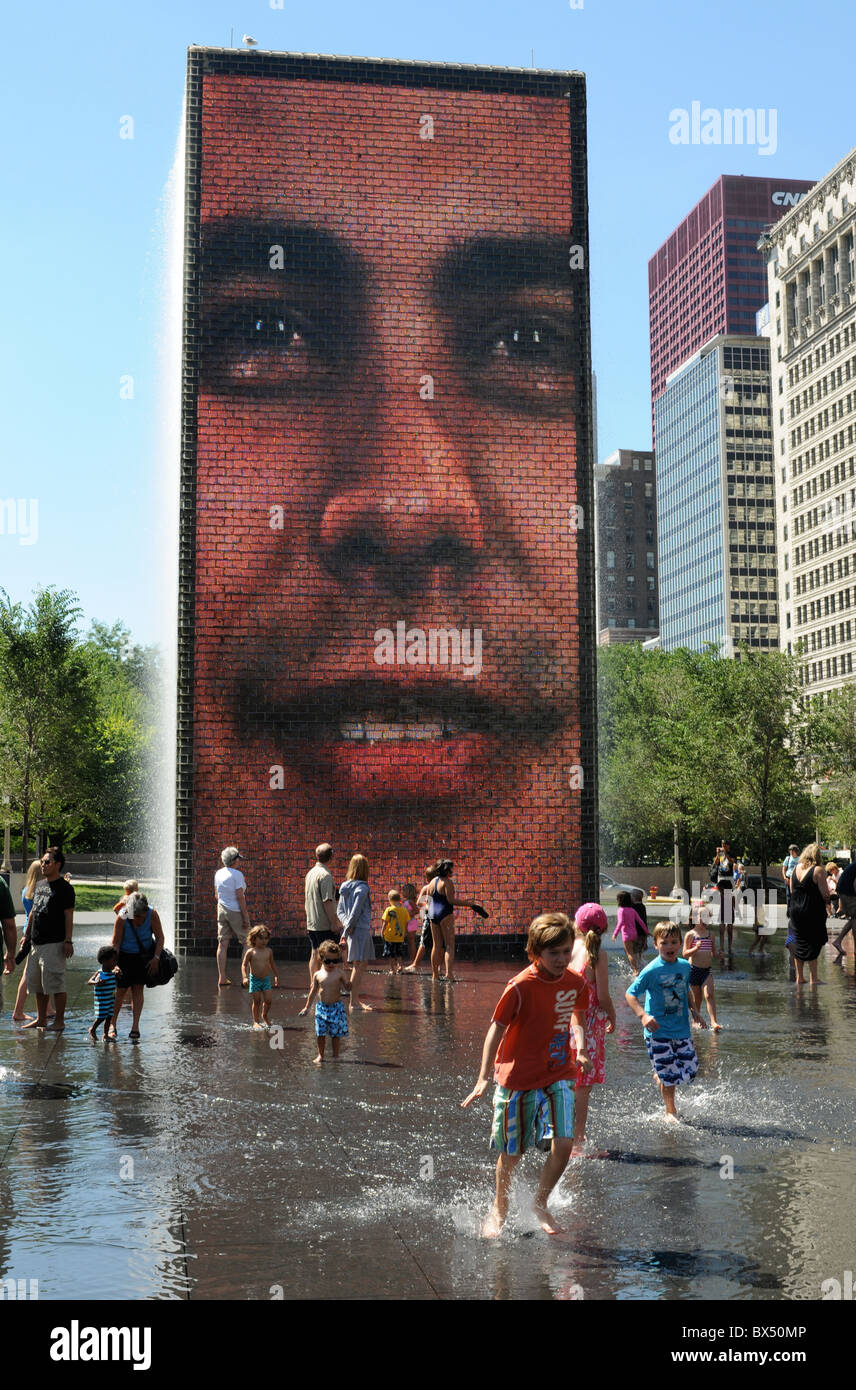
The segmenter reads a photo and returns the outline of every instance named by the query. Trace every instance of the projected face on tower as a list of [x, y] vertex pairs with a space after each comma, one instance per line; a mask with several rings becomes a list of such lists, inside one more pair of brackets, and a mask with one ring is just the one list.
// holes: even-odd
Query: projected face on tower
[[444, 849], [457, 861], [459, 882], [493, 904], [492, 925], [509, 928], [570, 895], [579, 872], [580, 799], [568, 786], [579, 763], [575, 415], [584, 361], [569, 258], [571, 190], [568, 101], [488, 92], [222, 76], [206, 78], [202, 119], [202, 335], [197, 440], [194, 710], [194, 855], [203, 883], [207, 847], [236, 840], [262, 870], [253, 874], [253, 913], [269, 885], [280, 914], [318, 838], [368, 855], [377, 889], [396, 886]]

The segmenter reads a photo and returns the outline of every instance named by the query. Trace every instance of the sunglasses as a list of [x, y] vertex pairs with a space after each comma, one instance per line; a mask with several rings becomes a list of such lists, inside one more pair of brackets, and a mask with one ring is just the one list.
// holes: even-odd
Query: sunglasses
[[337, 963], [341, 961], [342, 957], [340, 956], [336, 956], [328, 955], [325, 959], [325, 963]]

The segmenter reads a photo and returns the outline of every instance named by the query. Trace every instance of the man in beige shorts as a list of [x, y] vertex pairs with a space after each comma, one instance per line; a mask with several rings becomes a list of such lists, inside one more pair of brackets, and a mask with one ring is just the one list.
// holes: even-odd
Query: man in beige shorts
[[36, 995], [38, 1017], [22, 1026], [43, 1029], [47, 1026], [47, 1012], [50, 995], [54, 996], [55, 1018], [50, 1026], [53, 1031], [63, 1031], [66, 1002], [66, 963], [73, 955], [73, 913], [76, 892], [62, 875], [65, 859], [60, 847], [50, 846], [41, 860], [43, 877], [37, 885], [28, 924], [31, 946], [26, 969], [27, 989]]
[[242, 872], [234, 866], [237, 860], [243, 858], [236, 846], [228, 846], [221, 853], [222, 866], [215, 875], [215, 888], [217, 904], [218, 938], [217, 958], [219, 987], [229, 986], [232, 982], [227, 978], [226, 971], [229, 943], [234, 938], [244, 953], [246, 933], [251, 929], [245, 898], [246, 881]]

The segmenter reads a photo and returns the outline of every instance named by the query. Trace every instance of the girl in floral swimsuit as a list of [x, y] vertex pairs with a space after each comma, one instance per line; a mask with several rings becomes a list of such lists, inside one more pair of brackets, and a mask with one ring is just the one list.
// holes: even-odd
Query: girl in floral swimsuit
[[[590, 996], [585, 1023], [586, 1051], [592, 1063], [592, 1069], [588, 1075], [579, 1074], [575, 1086], [573, 1147], [571, 1157], [604, 1156], [604, 1151], [586, 1148], [585, 1129], [592, 1084], [603, 1084], [605, 1077], [605, 1034], [614, 1030], [616, 1019], [614, 1006], [609, 993], [607, 956], [601, 950], [601, 939], [608, 926], [605, 912], [599, 904], [585, 903], [577, 910], [574, 921], [575, 935], [569, 969], [583, 976], [589, 986]], [[571, 1033], [571, 1054], [575, 1055], [574, 1039]]]

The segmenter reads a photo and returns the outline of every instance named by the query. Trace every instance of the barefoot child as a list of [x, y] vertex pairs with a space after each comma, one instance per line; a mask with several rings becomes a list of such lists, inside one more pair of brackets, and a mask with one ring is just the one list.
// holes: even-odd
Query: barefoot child
[[332, 1036], [332, 1050], [334, 1059], [339, 1057], [341, 1039], [349, 1034], [347, 1015], [340, 996], [340, 990], [349, 988], [345, 974], [340, 945], [333, 941], [325, 941], [319, 949], [320, 968], [315, 974], [307, 1002], [299, 1012], [300, 1016], [305, 1015], [317, 995], [315, 1007], [315, 1022], [318, 1053], [313, 1060], [315, 1064], [323, 1063], [327, 1037]]
[[618, 915], [616, 927], [612, 935], [613, 940], [621, 933], [625, 953], [635, 975], [638, 975], [642, 967], [642, 955], [647, 943], [647, 926], [631, 904], [631, 898], [629, 892], [623, 891], [617, 894]]
[[[551, 1143], [533, 1206], [543, 1231], [554, 1235], [560, 1232], [546, 1204], [568, 1163], [573, 1141], [573, 1084], [579, 1070], [587, 1074], [592, 1068], [585, 1047], [584, 1025], [590, 990], [582, 977], [568, 969], [573, 943], [569, 919], [564, 913], [550, 912], [537, 917], [530, 926], [527, 945], [530, 967], [512, 979], [498, 1002], [484, 1044], [481, 1068], [475, 1087], [461, 1104], [465, 1108], [485, 1093], [493, 1071], [496, 1082], [491, 1147], [498, 1150], [495, 1202], [482, 1227], [482, 1236], [496, 1238], [506, 1221], [512, 1175], [521, 1155], [547, 1138]], [[576, 1043], [576, 1063], [570, 1051], [570, 1030]]]
[[405, 940], [411, 913], [403, 906], [400, 891], [392, 889], [388, 894], [388, 906], [382, 916], [382, 935], [384, 942], [383, 957], [390, 960], [389, 974], [400, 974], [402, 969], [401, 961], [407, 950]]
[[416, 968], [420, 963], [423, 957], [432, 955], [433, 939], [430, 920], [427, 913], [427, 906], [430, 895], [431, 873], [432, 866], [428, 866], [425, 871], [423, 886], [419, 891], [415, 904], [415, 911], [421, 925], [421, 932], [418, 946], [415, 954], [410, 964], [404, 968], [403, 973], [416, 973]]
[[[660, 923], [654, 929], [654, 942], [658, 952], [658, 959], [648, 964], [631, 984], [625, 996], [630, 1009], [642, 1021], [647, 1051], [652, 1064], [655, 1081], [661, 1091], [668, 1121], [678, 1122], [675, 1100], [675, 1087], [683, 1082], [692, 1082], [698, 1070], [698, 1061], [691, 1038], [688, 1005], [688, 986], [691, 969], [689, 962], [680, 958], [681, 934], [676, 924]], [[704, 1027], [696, 1010], [692, 1008], [693, 1017]], [[641, 996], [645, 1001], [644, 1007], [638, 1002]]]
[[410, 966], [415, 963], [419, 944], [419, 935], [421, 931], [422, 925], [416, 905], [418, 894], [415, 884], [407, 883], [402, 885], [401, 891], [404, 907], [408, 913], [407, 936], [406, 942]]
[[[577, 910], [573, 924], [575, 934], [570, 969], [584, 978], [589, 988], [589, 1002], [585, 1019], [585, 1038], [588, 1055], [592, 1063], [592, 1071], [577, 1076], [574, 1094], [574, 1122], [572, 1158], [590, 1156], [605, 1156], [603, 1151], [587, 1148], [585, 1131], [592, 1086], [605, 1081], [605, 1035], [614, 1031], [616, 1021], [615, 1010], [609, 993], [607, 957], [602, 950], [602, 937], [608, 927], [606, 913], [598, 903], [585, 903]], [[576, 1050], [572, 1038], [571, 1049], [573, 1056]]]
[[117, 978], [120, 972], [118, 962], [118, 952], [111, 944], [100, 948], [97, 953], [97, 960], [100, 968], [93, 975], [88, 982], [94, 986], [94, 998], [96, 1009], [96, 1016], [88, 1031], [91, 1038], [95, 1041], [99, 1023], [104, 1023], [103, 1036], [107, 1040], [113, 1014], [115, 997], [117, 986]]
[[703, 994], [706, 1003], [712, 1029], [716, 1032], [721, 1031], [722, 1025], [717, 1022], [712, 967], [714, 944], [708, 928], [703, 923], [704, 909], [693, 908], [693, 926], [685, 934], [682, 954], [690, 963], [689, 990], [692, 1007], [700, 1014]]
[[270, 1026], [270, 1011], [272, 999], [272, 986], [278, 985], [273, 955], [270, 945], [270, 933], [266, 926], [260, 924], [253, 927], [247, 935], [247, 948], [242, 960], [242, 985], [249, 988], [254, 1030], [268, 1030]]

